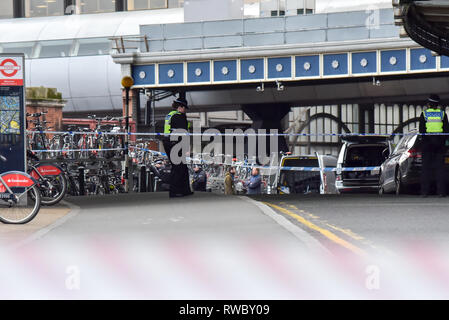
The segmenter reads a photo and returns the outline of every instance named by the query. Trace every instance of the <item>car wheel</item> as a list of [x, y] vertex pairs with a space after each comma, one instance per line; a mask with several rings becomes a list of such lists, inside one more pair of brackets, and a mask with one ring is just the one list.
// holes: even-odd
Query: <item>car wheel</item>
[[403, 186], [402, 182], [400, 169], [399, 168], [396, 172], [395, 177], [395, 191], [396, 195], [399, 195], [403, 193]]
[[378, 193], [380, 196], [384, 195], [385, 193], [383, 186], [383, 181], [381, 180], [379, 180], [379, 184]]

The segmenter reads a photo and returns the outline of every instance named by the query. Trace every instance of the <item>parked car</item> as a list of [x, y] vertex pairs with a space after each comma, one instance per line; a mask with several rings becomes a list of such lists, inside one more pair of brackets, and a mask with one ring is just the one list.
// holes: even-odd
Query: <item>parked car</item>
[[[280, 167], [276, 178], [277, 184], [277, 190], [278, 194], [300, 194], [319, 193], [323, 194], [328, 193], [335, 193], [333, 186], [329, 186], [329, 182], [333, 184], [335, 177], [335, 172], [325, 172], [319, 169], [326, 168], [335, 168], [337, 161], [336, 157], [327, 155], [303, 155], [299, 156], [291, 155], [284, 155], [280, 161]], [[316, 171], [281, 170], [286, 167], [291, 168], [315, 168]]]
[[[379, 188], [379, 169], [365, 170], [362, 168], [373, 167], [377, 168], [381, 166], [384, 161], [389, 155], [392, 147], [390, 136], [345, 136], [342, 138], [343, 142], [339, 155], [337, 164], [336, 183], [336, 187], [339, 193], [352, 192], [377, 192]], [[345, 171], [344, 168], [361, 168], [360, 170], [352, 171]]]
[[[417, 131], [412, 131], [417, 134], [403, 136], [389, 157], [384, 162], [381, 167], [379, 186], [379, 194], [388, 193], [393, 193], [400, 194], [408, 192], [420, 193], [420, 180], [422, 165], [421, 142], [421, 136], [419, 136]], [[449, 170], [449, 152], [446, 155], [445, 161], [447, 169], [446, 174]]]

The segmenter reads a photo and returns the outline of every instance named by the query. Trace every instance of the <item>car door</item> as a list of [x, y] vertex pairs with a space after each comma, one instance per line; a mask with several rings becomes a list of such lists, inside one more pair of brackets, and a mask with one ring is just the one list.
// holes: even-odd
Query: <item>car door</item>
[[384, 164], [384, 170], [385, 170], [383, 174], [385, 191], [394, 190], [395, 186], [395, 180], [396, 168], [399, 162], [401, 156], [406, 149], [408, 137], [403, 137], [398, 143], [396, 147], [391, 154], [387, 159]]

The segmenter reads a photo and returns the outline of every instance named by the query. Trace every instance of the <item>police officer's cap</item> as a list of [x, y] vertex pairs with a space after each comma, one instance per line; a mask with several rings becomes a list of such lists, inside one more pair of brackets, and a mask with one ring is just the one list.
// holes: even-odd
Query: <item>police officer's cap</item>
[[433, 104], [431, 105], [436, 105], [440, 103], [440, 98], [439, 96], [435, 94], [431, 94], [428, 99], [428, 103]]
[[186, 99], [181, 97], [173, 101], [173, 107], [177, 107], [182, 106], [188, 108], [188, 104]]

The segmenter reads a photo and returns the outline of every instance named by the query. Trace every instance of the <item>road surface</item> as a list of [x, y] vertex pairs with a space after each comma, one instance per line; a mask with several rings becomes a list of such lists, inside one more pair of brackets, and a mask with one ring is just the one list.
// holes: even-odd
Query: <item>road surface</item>
[[64, 299], [93, 298], [198, 299], [277, 299], [356, 298], [360, 299], [409, 298], [449, 298], [449, 256], [447, 248], [449, 225], [449, 199], [366, 195], [324, 196], [262, 196], [253, 198], [220, 196], [208, 193], [197, 193], [191, 197], [170, 199], [165, 193], [111, 196], [67, 198], [71, 213], [15, 246], [2, 246], [0, 253], [0, 271], [7, 276], [0, 279], [0, 298], [59, 298]]

